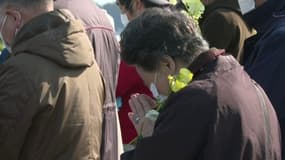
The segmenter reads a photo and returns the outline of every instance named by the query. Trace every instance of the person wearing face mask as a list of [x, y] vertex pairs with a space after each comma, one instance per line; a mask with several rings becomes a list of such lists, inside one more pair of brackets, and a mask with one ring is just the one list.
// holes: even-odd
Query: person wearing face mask
[[75, 19], [73, 15], [67, 10], [54, 10], [54, 4], [53, 0], [0, 0], [0, 20], [2, 39], [10, 50], [12, 56], [0, 66], [0, 159], [11, 160], [30, 160], [34, 159], [41, 160], [84, 160], [88, 159], [99, 160], [102, 158], [101, 154], [103, 131], [103, 107], [106, 95], [105, 96], [104, 82], [97, 64], [95, 60], [92, 46], [85, 32], [85, 29], [80, 21]]
[[270, 101], [261, 87], [251, 79], [232, 55], [226, 55], [224, 50], [209, 48], [208, 44], [201, 36], [194, 22], [182, 13], [156, 8], [146, 10], [141, 16], [131, 22], [122, 33], [122, 38], [120, 42], [122, 51], [121, 56], [127, 63], [134, 66], [147, 86], [154, 85], [159, 94], [168, 96], [167, 100], [159, 107], [158, 117], [154, 118], [155, 103], [144, 95], [134, 95], [130, 101], [132, 112], [128, 115], [140, 135], [134, 150], [125, 153], [121, 156], [122, 160], [236, 160], [281, 160], [280, 130], [278, 120]]
[[205, 6], [205, 10], [202, 17], [199, 21], [200, 28], [203, 35], [206, 39], [209, 42], [210, 46], [214, 46], [218, 48], [226, 49], [227, 52], [231, 54], [243, 65], [243, 59], [244, 55], [243, 48], [245, 39], [249, 38], [253, 34], [252, 29], [246, 23], [243, 19], [239, 4], [237, 0], [200, 0]]
[[266, 1], [262, 0], [256, 1], [256, 9], [248, 13], [244, 16], [249, 25], [256, 29], [257, 35], [250, 38], [245, 41], [245, 62], [244, 66], [249, 75], [262, 86], [269, 97], [277, 113], [281, 129], [282, 139], [282, 159], [285, 159], [285, 104], [284, 93], [285, 87], [284, 83], [285, 79], [285, 73], [283, 70], [285, 67], [285, 53], [284, 55], [285, 47], [284, 43], [285, 41], [285, 0], [268, 0]]
[[119, 44], [115, 36], [114, 31], [114, 27], [108, 17], [109, 17], [105, 11], [98, 7], [94, 1], [90, 0], [55, 0], [55, 8], [60, 9], [67, 9], [72, 12], [73, 15], [82, 22], [85, 28], [87, 34], [92, 44], [96, 62], [97, 62], [105, 81], [105, 89], [107, 97], [105, 98], [104, 107], [104, 113], [106, 118], [104, 124], [105, 131], [104, 135], [105, 139], [104, 151], [105, 155], [102, 159], [110, 160], [110, 159], [114, 160], [119, 159], [119, 156], [123, 150], [120, 126], [118, 118], [118, 113], [116, 109], [116, 101], [115, 92], [116, 90], [120, 59], [119, 54]]
[[[119, 112], [119, 116], [121, 125], [123, 141], [124, 144], [127, 144], [131, 142], [136, 138], [137, 134], [134, 127], [129, 119], [128, 114], [131, 110], [128, 101], [132, 95], [138, 93], [145, 94], [152, 97], [152, 93], [148, 86], [145, 86], [143, 82], [137, 73], [134, 67], [128, 65], [123, 61], [121, 61], [119, 72], [118, 83], [116, 93], [117, 98], [122, 102]], [[159, 7], [167, 7], [171, 4], [166, 0], [117, 0], [117, 4], [121, 11], [122, 15], [121, 14], [122, 23], [126, 25], [145, 10], [146, 8]]]

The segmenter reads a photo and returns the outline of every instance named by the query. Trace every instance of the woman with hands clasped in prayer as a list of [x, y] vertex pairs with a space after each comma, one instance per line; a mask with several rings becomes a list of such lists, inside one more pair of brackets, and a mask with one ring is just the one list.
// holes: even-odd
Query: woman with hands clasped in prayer
[[[156, 118], [154, 118], [155, 120], [150, 119], [152, 118], [145, 117], [146, 113], [156, 108], [156, 103], [153, 99], [146, 95], [142, 94], [134, 94], [136, 95], [132, 95], [130, 101], [129, 99], [130, 106], [133, 112], [129, 113], [129, 115], [130, 119], [134, 125], [137, 131], [140, 136], [145, 137], [151, 136], [153, 131], [154, 125]], [[142, 121], [140, 117], [144, 118]]]
[[146, 85], [150, 88], [156, 100], [155, 101], [145, 95], [133, 95], [129, 101], [132, 111], [129, 116], [137, 131], [139, 136], [136, 144], [136, 148], [121, 155], [121, 160], [270, 160], [280, 160], [280, 138], [278, 121], [274, 110], [268, 98], [261, 87], [250, 78], [239, 63], [230, 55], [225, 55], [223, 50], [218, 50], [214, 48], [209, 49], [208, 43], [201, 37], [193, 21], [183, 15], [183, 14], [157, 8], [147, 10], [140, 16], [128, 24], [122, 35], [121, 43], [122, 59], [129, 64], [134, 66]]

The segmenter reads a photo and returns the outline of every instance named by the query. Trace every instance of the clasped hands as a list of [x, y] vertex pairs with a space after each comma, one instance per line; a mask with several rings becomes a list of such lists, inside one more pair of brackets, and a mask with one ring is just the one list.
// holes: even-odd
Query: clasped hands
[[131, 107], [132, 112], [128, 113], [128, 115], [136, 130], [138, 134], [139, 135], [145, 137], [151, 136], [153, 132], [154, 127], [156, 118], [151, 118], [153, 117], [149, 116], [150, 112], [154, 111], [155, 113], [154, 109], [156, 108], [157, 104], [155, 100], [148, 96], [143, 94], [136, 94], [132, 95], [129, 101], [130, 109]]

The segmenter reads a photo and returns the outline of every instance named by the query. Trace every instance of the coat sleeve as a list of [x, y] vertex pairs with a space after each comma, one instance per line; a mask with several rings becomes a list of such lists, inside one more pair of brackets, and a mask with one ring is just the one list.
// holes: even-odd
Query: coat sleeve
[[226, 16], [221, 13], [217, 12], [210, 14], [209, 16], [202, 25], [201, 28], [202, 33], [204, 37], [209, 43], [211, 47], [215, 47], [220, 49], [224, 49], [228, 50], [234, 38], [236, 31], [236, 26], [232, 23], [230, 21]]
[[23, 145], [25, 141], [25, 137], [31, 124], [34, 107], [30, 105], [30, 101], [33, 97], [29, 83], [23, 78], [24, 76], [16, 69], [12, 67], [2, 66], [0, 68], [0, 155], [1, 159], [12, 160], [18, 160]]
[[167, 160], [183, 159], [194, 160], [198, 157], [205, 143], [209, 128], [214, 121], [215, 117], [215, 108], [213, 104], [214, 99], [210, 98], [210, 96], [205, 91], [197, 90], [192, 88], [182, 93], [178, 94], [170, 99], [169, 100], [157, 121], [155, 130], [152, 136], [142, 139], [137, 145], [136, 149], [133, 151], [125, 153], [126, 154], [122, 156], [123, 160], [156, 160], [160, 159]]

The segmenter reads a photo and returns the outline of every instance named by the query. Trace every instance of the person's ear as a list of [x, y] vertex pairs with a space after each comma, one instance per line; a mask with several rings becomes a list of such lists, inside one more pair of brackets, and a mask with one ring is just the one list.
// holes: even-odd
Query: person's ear
[[176, 65], [175, 61], [172, 57], [168, 56], [163, 56], [160, 62], [160, 68], [161, 72], [165, 73], [167, 75], [174, 75], [176, 72]]
[[20, 28], [20, 26], [22, 22], [22, 17], [20, 12], [15, 10], [9, 9], [7, 9], [6, 13], [10, 18], [14, 24], [15, 24], [16, 28]]
[[134, 8], [133, 9], [138, 11], [141, 12], [143, 11], [145, 7], [142, 1], [140, 0], [133, 0], [134, 2], [133, 6]]

